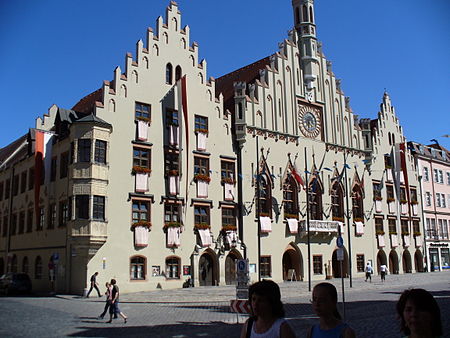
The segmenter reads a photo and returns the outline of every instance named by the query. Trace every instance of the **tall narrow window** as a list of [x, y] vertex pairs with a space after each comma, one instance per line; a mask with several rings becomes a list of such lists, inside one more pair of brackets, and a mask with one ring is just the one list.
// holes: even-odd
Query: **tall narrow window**
[[15, 235], [16, 233], [17, 226], [17, 222], [18, 216], [17, 218], [17, 213], [13, 213], [15, 214], [12, 214], [11, 223], [10, 235]]
[[169, 62], [166, 66], [166, 84], [172, 85], [172, 76], [173, 68], [171, 64]]
[[95, 143], [95, 148], [94, 159], [95, 163], [104, 164], [106, 164], [106, 154], [107, 142], [102, 140], [96, 140]]
[[76, 208], [76, 214], [77, 218], [82, 219], [89, 219], [89, 195], [77, 195], [75, 200]]
[[25, 223], [25, 211], [21, 211], [19, 214], [19, 218], [18, 233], [20, 234], [24, 233]]
[[37, 256], [35, 262], [35, 279], [42, 279], [42, 260], [40, 256]]
[[21, 181], [20, 183], [21, 187], [20, 188], [20, 192], [23, 193], [26, 191], [27, 183], [27, 172], [25, 171], [23, 173], [22, 171], [21, 177]]
[[50, 176], [50, 181], [53, 182], [56, 180], [57, 164], [57, 157], [55, 156], [56, 157], [52, 157], [51, 161]]
[[26, 231], [27, 233], [32, 232], [33, 225], [34, 221], [34, 215], [33, 208], [29, 208], [27, 212], [27, 226]]
[[261, 277], [271, 277], [271, 256], [261, 256], [260, 259], [260, 273]]
[[363, 199], [361, 188], [359, 185], [355, 185], [352, 192], [352, 203], [353, 217], [354, 221], [358, 221], [362, 222], [364, 220]]
[[338, 181], [337, 181], [333, 184], [331, 192], [332, 214], [332, 218], [334, 221], [338, 221], [343, 222], [344, 220], [344, 203], [343, 196], [344, 196], [342, 184]]
[[392, 218], [388, 219], [389, 234], [391, 235], [395, 235], [397, 234], [396, 219], [393, 219]]
[[48, 212], [47, 227], [48, 229], [52, 229], [55, 227], [56, 221], [56, 217], [57, 213], [56, 208], [56, 203], [55, 205], [54, 203], [49, 205]]
[[316, 274], [323, 274], [323, 270], [322, 257], [321, 255], [314, 255], [313, 258], [313, 273]]
[[91, 154], [91, 140], [89, 139], [79, 139], [78, 142], [78, 162], [90, 162]]
[[309, 198], [310, 214], [310, 218], [313, 220], [321, 220], [323, 219], [322, 208], [322, 190], [321, 185], [317, 177], [316, 176], [310, 184], [309, 189]]
[[228, 230], [235, 230], [236, 228], [236, 217], [235, 208], [222, 207], [222, 227]]
[[308, 13], [306, 5], [305, 6], [304, 4], [302, 13], [303, 15], [303, 22], [307, 22], [309, 21], [308, 18]]
[[105, 197], [103, 196], [95, 196], [94, 194], [93, 199], [93, 219], [96, 220], [104, 221], [105, 219]]
[[69, 152], [65, 152], [61, 154], [60, 161], [60, 178], [64, 178], [67, 177], [68, 173], [69, 156]]
[[59, 226], [61, 227], [66, 226], [69, 219], [69, 205], [67, 200], [66, 200], [59, 202]]
[[267, 174], [260, 174], [257, 178], [259, 181], [259, 211], [261, 216], [271, 217], [272, 203], [272, 184]]
[[180, 66], [177, 66], [175, 72], [175, 80], [177, 81], [181, 79], [182, 75], [182, 70]]
[[283, 196], [284, 214], [285, 218], [298, 218], [298, 193], [297, 184], [295, 180], [292, 175], [289, 175], [283, 185]]
[[165, 155], [165, 169], [166, 175], [175, 176], [179, 176], [179, 154], [176, 152], [166, 152]]

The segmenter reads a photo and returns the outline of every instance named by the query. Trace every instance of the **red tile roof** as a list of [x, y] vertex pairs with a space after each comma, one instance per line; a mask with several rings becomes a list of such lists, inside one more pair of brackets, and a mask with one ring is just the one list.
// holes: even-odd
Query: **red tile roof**
[[103, 88], [101, 88], [87, 95], [77, 102], [71, 109], [78, 112], [88, 113], [92, 113], [94, 112], [94, 108], [97, 101], [102, 102], [103, 100]]

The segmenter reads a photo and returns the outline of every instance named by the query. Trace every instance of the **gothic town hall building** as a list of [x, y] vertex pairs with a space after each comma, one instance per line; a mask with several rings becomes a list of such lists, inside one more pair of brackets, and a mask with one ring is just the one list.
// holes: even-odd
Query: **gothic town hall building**
[[[68, 109], [54, 105], [28, 132], [0, 150], [0, 272], [27, 272], [32, 279], [34, 289], [82, 294], [93, 272], [99, 271], [99, 283], [116, 277], [125, 293], [164, 288], [180, 288], [189, 277], [196, 286], [236, 284], [236, 259], [248, 258], [251, 282], [266, 277], [278, 282], [285, 280], [314, 281], [341, 276], [354, 278], [363, 276], [366, 263], [371, 262], [376, 274], [384, 263], [393, 274], [423, 271], [423, 224], [417, 171], [389, 94], [384, 92], [376, 119], [359, 119], [354, 113], [317, 40], [313, 0], [292, 0], [294, 27], [271, 55], [216, 79], [207, 76], [207, 61], [198, 61], [199, 46], [191, 41], [189, 26], [183, 27], [181, 13], [176, 3], [171, 0], [164, 17], [157, 18], [156, 29], [148, 28], [145, 42], [138, 40], [135, 54], [127, 53], [125, 65], [114, 70], [112, 79]], [[336, 239], [340, 235], [344, 241], [343, 251], [337, 252]]]

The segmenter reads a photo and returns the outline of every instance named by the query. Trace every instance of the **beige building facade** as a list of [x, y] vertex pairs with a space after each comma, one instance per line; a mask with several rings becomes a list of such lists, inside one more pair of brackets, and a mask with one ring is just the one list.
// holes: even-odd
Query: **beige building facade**
[[[148, 28], [146, 42], [137, 41], [135, 55], [127, 54], [124, 70], [116, 67], [112, 81], [104, 81], [101, 88], [82, 99], [70, 110], [55, 106], [25, 135], [1, 150], [0, 191], [1, 251], [0, 272], [23, 271], [31, 276], [35, 290], [54, 290], [58, 292], [83, 293], [92, 274], [98, 270], [100, 283], [116, 277], [125, 292], [181, 287], [189, 278], [195, 286], [235, 284], [235, 259], [248, 258], [250, 265], [250, 279], [271, 278], [275, 280], [318, 280], [342, 276], [353, 278], [362, 276], [366, 262], [371, 261], [375, 269], [385, 262], [392, 273], [423, 271], [421, 205], [417, 198], [418, 177], [413, 159], [405, 147], [405, 139], [388, 94], [384, 94], [377, 120], [360, 119], [355, 115], [317, 41], [313, 0], [293, 0], [294, 27], [273, 55], [216, 79], [207, 77], [207, 62], [198, 60], [198, 45], [190, 41], [189, 26], [182, 27], [181, 14], [175, 1], [169, 4], [165, 18], [158, 17], [155, 30]], [[343, 266], [339, 265], [336, 241], [340, 233], [344, 241]]]

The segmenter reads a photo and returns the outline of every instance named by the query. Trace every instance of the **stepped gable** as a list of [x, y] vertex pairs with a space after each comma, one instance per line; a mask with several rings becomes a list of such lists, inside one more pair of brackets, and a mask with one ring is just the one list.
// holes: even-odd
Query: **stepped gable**
[[260, 78], [260, 70], [264, 69], [270, 65], [270, 56], [269, 56], [251, 64], [234, 71], [221, 77], [216, 80], [216, 95], [223, 94], [224, 111], [229, 110], [230, 112], [234, 112], [234, 82], [244, 82], [248, 84], [255, 82], [255, 80]]
[[78, 112], [87, 113], [93, 113], [97, 102], [103, 102], [103, 88], [99, 88], [99, 89], [87, 95], [77, 102], [71, 109]]

